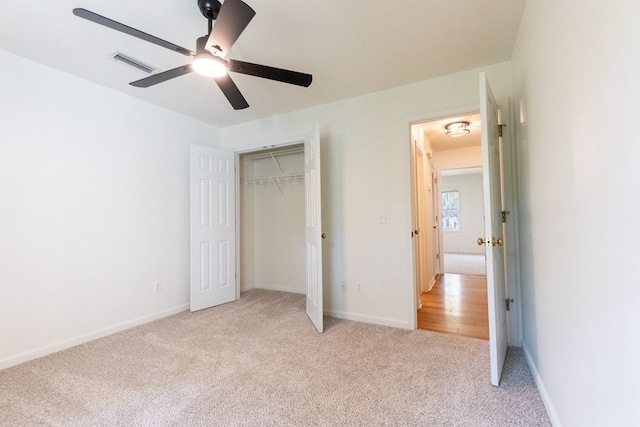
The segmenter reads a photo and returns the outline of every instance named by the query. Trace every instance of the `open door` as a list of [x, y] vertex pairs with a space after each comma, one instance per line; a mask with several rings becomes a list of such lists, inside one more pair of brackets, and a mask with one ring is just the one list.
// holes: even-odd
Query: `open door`
[[236, 272], [235, 181], [234, 153], [206, 146], [191, 145], [190, 150], [190, 311], [200, 310], [236, 300]]
[[322, 244], [321, 211], [321, 182], [320, 159], [320, 143], [319, 128], [317, 123], [312, 133], [307, 137], [304, 144], [305, 158], [305, 185], [306, 221], [306, 278], [307, 282], [306, 305], [307, 314], [319, 332], [323, 332], [323, 289], [322, 266]]
[[429, 231], [432, 230], [433, 206], [432, 201], [428, 199], [433, 195], [433, 189], [428, 178], [428, 172], [431, 167], [422, 134], [423, 130], [419, 125], [412, 125], [411, 155], [412, 199], [412, 223], [413, 227], [411, 235], [413, 239], [414, 270], [417, 311], [421, 308], [421, 297], [423, 293], [429, 291], [434, 282], [435, 274], [433, 263], [435, 256]]
[[486, 266], [490, 348], [491, 382], [495, 387], [499, 385], [507, 349], [507, 320], [505, 300], [505, 275], [503, 246], [504, 238], [501, 214], [502, 205], [501, 194], [501, 183], [499, 107], [494, 98], [485, 73], [480, 73], [480, 107], [482, 126], [481, 141], [483, 168], [484, 212], [485, 222], [485, 236], [478, 240], [478, 244], [484, 244], [486, 249]]
[[432, 248], [431, 251], [432, 255], [431, 260], [432, 265], [431, 270], [434, 277], [444, 271], [440, 267], [440, 225], [438, 219], [438, 208], [440, 204], [439, 196], [440, 194], [438, 186], [437, 173], [434, 167], [432, 165], [430, 175], [432, 191], [431, 194], [431, 202], [432, 206], [431, 211], [431, 244]]

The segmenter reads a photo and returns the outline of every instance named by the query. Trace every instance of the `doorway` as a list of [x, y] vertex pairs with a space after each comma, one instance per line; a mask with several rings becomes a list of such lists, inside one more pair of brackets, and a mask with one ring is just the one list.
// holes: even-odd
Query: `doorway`
[[[239, 193], [239, 203], [246, 202], [247, 206], [240, 211], [238, 234], [241, 249], [246, 246], [249, 251], [236, 253], [242, 265], [237, 287], [239, 299], [241, 285], [281, 291], [304, 293], [307, 315], [319, 333], [323, 332], [322, 240], [326, 236], [322, 231], [321, 206], [321, 172], [320, 131], [317, 123], [309, 135], [298, 142], [287, 143], [279, 146], [273, 145], [236, 154], [237, 162], [241, 164], [242, 181], [246, 190]], [[245, 262], [248, 267], [249, 281], [243, 279], [242, 268]], [[299, 262], [291, 263], [295, 256], [300, 257]], [[271, 191], [263, 191], [255, 187], [267, 188]]]
[[484, 235], [484, 215], [482, 167], [467, 167], [465, 168], [445, 169], [440, 171], [439, 200], [441, 209], [442, 225], [442, 243], [443, 273], [486, 276], [485, 247], [477, 245], [477, 238]]
[[[483, 215], [482, 161], [479, 112], [419, 123], [412, 124], [413, 203], [414, 207], [414, 259], [418, 307], [417, 328], [483, 339], [489, 339], [487, 287], [483, 247], [477, 245], [477, 238], [484, 235]], [[459, 137], [446, 136], [446, 125], [456, 122], [466, 123], [465, 127], [469, 132]]]
[[256, 288], [305, 294], [305, 221], [304, 144], [297, 144], [289, 146], [243, 153], [239, 155], [239, 207], [238, 211], [240, 252], [239, 257], [239, 276], [241, 293]]

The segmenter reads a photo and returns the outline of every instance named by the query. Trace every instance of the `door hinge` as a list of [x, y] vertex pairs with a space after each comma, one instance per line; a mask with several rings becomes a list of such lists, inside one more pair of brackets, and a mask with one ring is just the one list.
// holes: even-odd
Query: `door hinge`
[[510, 214], [510, 211], [507, 211], [503, 210], [502, 212], [501, 210], [501, 219], [502, 223], [506, 223], [506, 218], [507, 214]]
[[504, 124], [498, 124], [498, 135], [499, 137], [503, 137], [503, 127], [505, 127], [508, 125]]
[[506, 307], [506, 311], [510, 311], [510, 304], [515, 301], [514, 300], [509, 298], [507, 298], [506, 300], [505, 298]]

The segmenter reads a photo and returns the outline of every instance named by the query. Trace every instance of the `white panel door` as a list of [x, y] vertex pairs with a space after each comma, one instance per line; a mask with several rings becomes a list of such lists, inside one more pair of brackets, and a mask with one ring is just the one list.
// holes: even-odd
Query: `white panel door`
[[483, 165], [484, 206], [486, 262], [489, 326], [491, 377], [491, 382], [495, 387], [499, 385], [507, 349], [507, 320], [505, 300], [505, 277], [503, 243], [504, 239], [501, 212], [502, 205], [499, 125], [499, 107], [496, 102], [486, 77], [486, 73], [480, 73], [480, 107], [482, 126], [481, 138]]
[[207, 146], [191, 145], [190, 150], [190, 311], [196, 311], [236, 300], [236, 266], [235, 193], [234, 153], [228, 152]]
[[306, 261], [306, 279], [307, 283], [306, 302], [306, 310], [309, 317], [319, 332], [323, 332], [323, 288], [322, 265], [322, 239], [321, 216], [321, 182], [320, 159], [320, 143], [319, 128], [317, 124], [311, 135], [306, 138], [304, 146], [305, 156], [305, 186]]
[[437, 174], [435, 169], [432, 165], [430, 178], [431, 180], [431, 202], [432, 206], [431, 213], [431, 233], [432, 255], [432, 274], [430, 278], [434, 277], [441, 272], [439, 259], [440, 259], [439, 227], [438, 215], [439, 197], [439, 192], [437, 184]]

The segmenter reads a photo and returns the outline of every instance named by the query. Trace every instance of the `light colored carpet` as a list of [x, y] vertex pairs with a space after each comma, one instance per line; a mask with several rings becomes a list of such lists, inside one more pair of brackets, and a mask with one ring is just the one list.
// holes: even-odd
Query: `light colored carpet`
[[248, 292], [237, 302], [194, 313], [185, 312], [5, 370], [0, 372], [0, 426], [48, 425], [53, 426], [213, 426], [257, 425], [328, 426], [550, 426], [549, 421], [534, 382], [520, 350], [509, 349], [501, 387], [490, 386], [488, 342], [426, 331], [409, 331], [325, 317], [326, 333], [317, 334], [304, 312], [304, 296], [256, 289]]
[[452, 253], [444, 253], [444, 273], [473, 275], [486, 275], [485, 262], [485, 256], [483, 255], [464, 254]]

